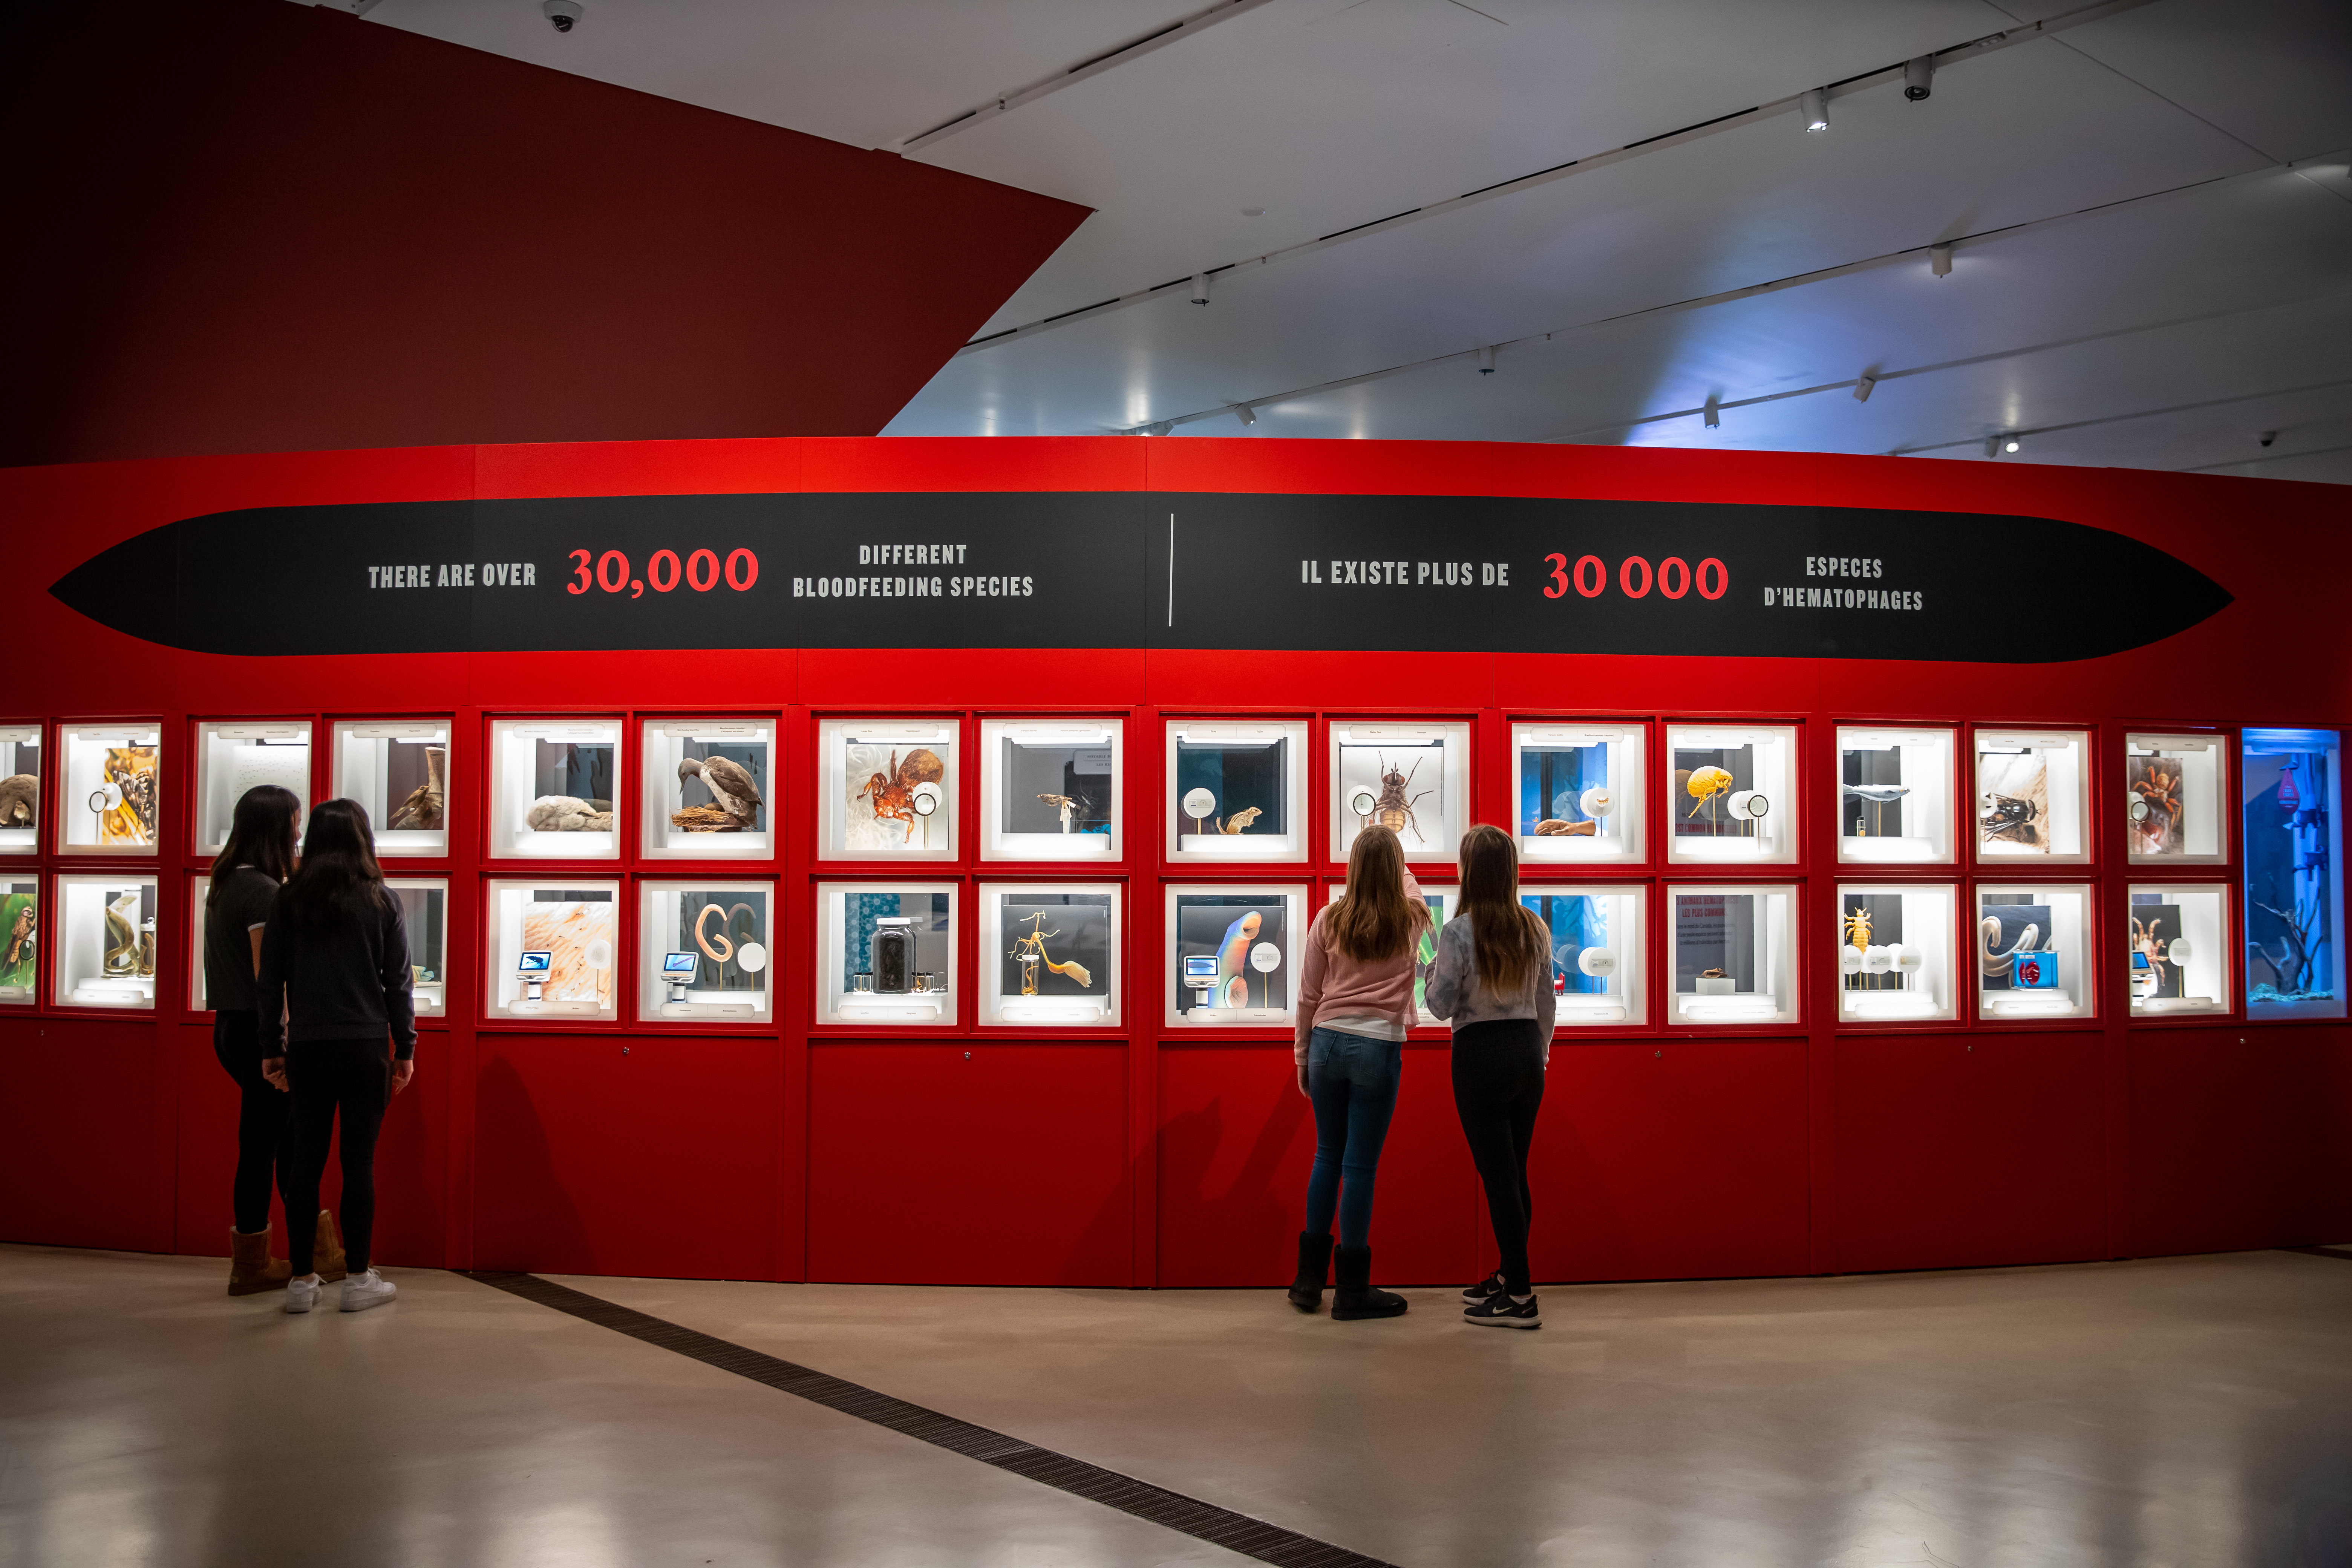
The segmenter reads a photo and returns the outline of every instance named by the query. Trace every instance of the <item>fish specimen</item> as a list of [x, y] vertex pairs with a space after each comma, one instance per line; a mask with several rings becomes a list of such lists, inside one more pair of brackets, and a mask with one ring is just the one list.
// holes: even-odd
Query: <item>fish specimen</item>
[[712, 795], [728, 826], [712, 828], [678, 820], [698, 807], [672, 814], [672, 824], [688, 831], [740, 831], [752, 826], [763, 799], [751, 772], [730, 759], [717, 756], [701, 759], [686, 759], [679, 762], [677, 772], [681, 784], [690, 778], [698, 779]]
[[1254, 806], [1245, 808], [1223, 818], [1213, 819], [1215, 832], [1230, 836], [1242, 834], [1263, 815], [1263, 809]]
[[608, 803], [593, 802], [569, 795], [553, 795], [536, 798], [525, 815], [525, 826], [537, 832], [578, 832], [608, 831], [613, 828], [613, 815]]
[[0, 780], [0, 828], [36, 826], [38, 798], [38, 780], [32, 774], [16, 774]]
[[1417, 772], [1420, 759], [1416, 758], [1412, 773], [1388, 766], [1383, 756], [1380, 758], [1381, 789], [1373, 805], [1360, 819], [1363, 826], [1380, 825], [1398, 834], [1410, 826], [1419, 842], [1427, 843], [1418, 827], [1412, 806], [1435, 790], [1407, 797], [1409, 785]]
[[923, 747], [910, 751], [902, 764], [895, 749], [890, 753], [889, 772], [876, 772], [853, 799], [872, 799], [876, 820], [901, 820], [907, 825], [904, 842], [911, 842], [919, 816], [914, 811], [915, 789], [924, 783], [937, 784], [944, 778], [944, 764], [936, 753]]
[[386, 825], [389, 830], [417, 831], [437, 831], [445, 825], [446, 748], [429, 747], [425, 750], [427, 780], [410, 793], [393, 811]]
[[1058, 963], [1050, 958], [1045, 946], [1045, 939], [1062, 934], [1059, 931], [1048, 932], [1042, 930], [1043, 912], [1031, 915], [1032, 931], [1018, 936], [1008, 955], [1015, 958], [1021, 965], [1022, 987], [1020, 994], [1025, 996], [1037, 994], [1037, 967], [1041, 962], [1048, 971], [1069, 978], [1084, 988], [1091, 988], [1091, 973], [1076, 960]]
[[1534, 836], [1597, 836], [1599, 827], [1597, 820], [1570, 821], [1553, 818], [1548, 818], [1538, 822], [1534, 828]]
[[2004, 934], [2004, 924], [1998, 916], [1985, 915], [1979, 922], [1982, 973], [1989, 978], [2011, 974], [2017, 954], [2033, 950], [2038, 946], [2040, 935], [2038, 924], [2028, 923], [2012, 947], [1996, 953], [1995, 949], [2001, 942]]
[[1263, 918], [1259, 911], [1250, 910], [1232, 921], [1217, 947], [1217, 985], [1214, 1005], [1230, 1008], [1247, 1006], [1247, 962], [1250, 946], [1262, 928]]

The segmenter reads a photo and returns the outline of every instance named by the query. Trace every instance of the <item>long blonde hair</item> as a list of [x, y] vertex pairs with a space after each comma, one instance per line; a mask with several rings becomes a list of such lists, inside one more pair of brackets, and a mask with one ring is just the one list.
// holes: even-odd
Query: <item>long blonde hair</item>
[[1549, 963], [1549, 948], [1541, 921], [1518, 901], [1518, 857], [1515, 840], [1496, 826], [1483, 824], [1473, 826], [1461, 840], [1459, 854], [1461, 877], [1457, 919], [1468, 919], [1479, 977], [1491, 994], [1504, 997], [1524, 989]]
[[1345, 891], [1323, 915], [1334, 946], [1348, 958], [1360, 963], [1374, 963], [1402, 957], [1427, 919], [1425, 908], [1408, 900], [1403, 890], [1404, 856], [1398, 837], [1384, 826], [1372, 825], [1361, 828], [1350, 850]]

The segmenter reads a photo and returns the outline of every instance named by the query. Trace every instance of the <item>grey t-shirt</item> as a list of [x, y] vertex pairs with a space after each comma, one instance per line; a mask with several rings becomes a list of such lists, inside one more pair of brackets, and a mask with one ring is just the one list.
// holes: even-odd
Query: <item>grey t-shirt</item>
[[266, 925], [280, 888], [276, 879], [249, 866], [239, 866], [216, 886], [205, 918], [204, 960], [207, 999], [215, 1011], [254, 1011], [257, 1007], [254, 953], [250, 933]]

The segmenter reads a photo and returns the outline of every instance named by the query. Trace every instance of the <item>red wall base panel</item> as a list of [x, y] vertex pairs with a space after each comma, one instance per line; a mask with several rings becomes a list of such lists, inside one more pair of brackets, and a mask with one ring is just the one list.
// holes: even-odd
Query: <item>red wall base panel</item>
[[0, 1021], [0, 1107], [6, 1107], [6, 1132], [0, 1136], [0, 1240], [144, 1251], [171, 1250], [172, 1118], [169, 1075], [163, 1070], [152, 1022], [48, 1019]]

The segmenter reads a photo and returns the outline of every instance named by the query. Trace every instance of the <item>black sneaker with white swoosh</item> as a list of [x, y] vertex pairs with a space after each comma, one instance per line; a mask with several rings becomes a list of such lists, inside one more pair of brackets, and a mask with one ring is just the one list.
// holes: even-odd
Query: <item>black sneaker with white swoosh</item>
[[1507, 1293], [1498, 1291], [1475, 1305], [1466, 1308], [1464, 1314], [1465, 1321], [1475, 1324], [1518, 1329], [1536, 1329], [1541, 1326], [1538, 1299], [1532, 1293], [1523, 1299], [1515, 1299]]

